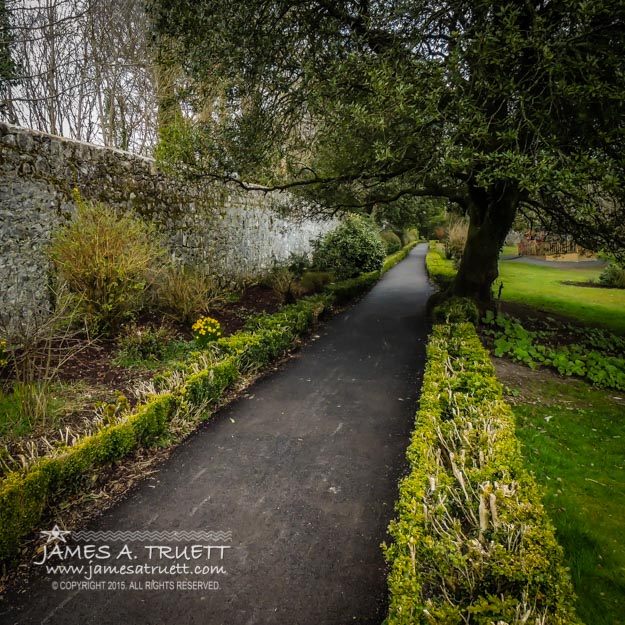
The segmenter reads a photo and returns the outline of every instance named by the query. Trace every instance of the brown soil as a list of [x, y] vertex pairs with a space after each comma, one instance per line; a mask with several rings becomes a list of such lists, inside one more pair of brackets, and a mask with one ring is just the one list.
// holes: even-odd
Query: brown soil
[[542, 311], [532, 306], [511, 302], [501, 302], [500, 307], [501, 312], [505, 313], [522, 321], [523, 325], [529, 329], [533, 329], [537, 326], [542, 324], [542, 320], [550, 318], [562, 325], [570, 324], [582, 327], [589, 327], [568, 317], [555, 313]]
[[[95, 415], [96, 406], [103, 403], [115, 403], [120, 395], [124, 396], [130, 406], [134, 407], [136, 400], [133, 390], [140, 381], [148, 381], [158, 372], [158, 368], [121, 367], [114, 362], [118, 349], [116, 341], [100, 339], [90, 342], [84, 338], [75, 340], [76, 353], [58, 369], [57, 379], [68, 386], [64, 392], [69, 396], [69, 406], [61, 409], [52, 423], [38, 424], [29, 434], [18, 439], [12, 437], [0, 443], [0, 458], [7, 453], [14, 458], [23, 455], [29, 458], [35, 449], [41, 454], [49, 450], [49, 443], [53, 444], [69, 431], [75, 436], [86, 432], [90, 422]], [[259, 314], [276, 312], [282, 304], [282, 297], [270, 288], [262, 285], [251, 285], [244, 290], [237, 301], [225, 303], [210, 310], [206, 314], [217, 319], [221, 324], [223, 335], [227, 336], [239, 331], [250, 317]], [[140, 316], [136, 323], [139, 329], [149, 326], [156, 327], [166, 327], [172, 339], [189, 341], [193, 339], [190, 326], [168, 316], [151, 313]], [[12, 380], [4, 379], [4, 386], [11, 388]], [[4, 472], [0, 465], [0, 476]]]
[[547, 369], [532, 369], [522, 364], [503, 358], [498, 358], [491, 355], [491, 361], [495, 369], [496, 378], [504, 385], [504, 390], [506, 393], [506, 400], [510, 403], [536, 403], [536, 401], [544, 402], [545, 397], [537, 398], [534, 394], [533, 389], [537, 381], [549, 381], [564, 385], [571, 380], [558, 375], [557, 373]]

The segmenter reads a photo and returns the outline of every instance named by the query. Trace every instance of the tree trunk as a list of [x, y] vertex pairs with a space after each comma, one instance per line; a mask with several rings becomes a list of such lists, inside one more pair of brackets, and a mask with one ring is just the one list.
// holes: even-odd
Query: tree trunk
[[488, 303], [492, 298], [491, 288], [498, 275], [498, 260], [499, 254], [516, 214], [519, 202], [518, 190], [502, 187], [487, 190], [472, 189], [469, 211], [470, 220], [467, 241], [456, 277], [450, 288], [449, 294], [471, 298], [479, 302]]

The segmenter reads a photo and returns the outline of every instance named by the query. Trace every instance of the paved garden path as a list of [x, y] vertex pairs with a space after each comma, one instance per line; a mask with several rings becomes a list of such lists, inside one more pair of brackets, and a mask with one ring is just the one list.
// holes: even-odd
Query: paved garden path
[[500, 260], [516, 263], [544, 266], [562, 269], [585, 269], [597, 267], [604, 267], [606, 263], [600, 260], [568, 261], [562, 261], [546, 260], [541, 258], [525, 256], [510, 256], [506, 257], [501, 257]]
[[[92, 589], [66, 589], [71, 583], [89, 577], [89, 559], [71, 557], [71, 564], [86, 566], [83, 576], [57, 574], [33, 583], [24, 594], [0, 603], [0, 624], [101, 625], [317, 625], [380, 624], [385, 616], [387, 588], [380, 543], [385, 539], [412, 426], [423, 365], [427, 327], [424, 310], [429, 288], [424, 268], [425, 245], [420, 245], [400, 264], [384, 276], [371, 292], [352, 308], [321, 326], [320, 335], [276, 372], [264, 378], [180, 446], [164, 464], [121, 503], [88, 528], [94, 531], [139, 531], [170, 532], [154, 536], [96, 537], [67, 544], [99, 546], [101, 559], [90, 553], [91, 565], [143, 565], [176, 566], [172, 574], [114, 574], [103, 588], [96, 573], [90, 581]], [[193, 535], [187, 540], [172, 542], [172, 532], [210, 532], [231, 532], [231, 535]], [[224, 573], [193, 574], [197, 565], [223, 566]], [[190, 545], [226, 545], [228, 549], [203, 549], [191, 554]], [[159, 547], [188, 546], [186, 557]], [[145, 589], [151, 583], [161, 589]], [[123, 583], [126, 590], [113, 590]]]

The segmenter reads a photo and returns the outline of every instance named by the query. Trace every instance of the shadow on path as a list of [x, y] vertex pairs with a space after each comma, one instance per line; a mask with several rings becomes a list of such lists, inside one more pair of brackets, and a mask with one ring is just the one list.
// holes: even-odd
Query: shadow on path
[[[246, 396], [231, 404], [183, 443], [161, 467], [122, 502], [87, 528], [94, 531], [151, 531], [163, 534], [145, 539], [70, 541], [71, 545], [109, 545], [110, 557], [91, 557], [91, 565], [178, 566], [173, 573], [94, 575], [90, 588], [66, 587], [89, 576], [88, 567], [82, 575], [52, 575], [32, 583], [25, 595], [9, 597], [0, 607], [0, 623], [67, 625], [172, 625], [313, 625], [380, 624], [386, 613], [385, 567], [380, 544], [386, 537], [412, 427], [425, 356], [424, 350], [428, 327], [423, 314], [430, 290], [424, 268], [425, 245], [419, 245], [352, 308], [323, 325], [320, 336], [277, 371], [251, 387]], [[219, 536], [208, 541], [197, 535], [175, 543], [167, 532], [209, 532], [231, 532], [231, 541]], [[155, 546], [188, 547], [187, 557], [171, 558]], [[200, 550], [197, 560], [190, 551], [190, 545], [226, 545], [229, 549]], [[195, 566], [221, 566], [226, 573], [195, 574]], [[72, 557], [71, 564], [89, 566], [85, 553]], [[128, 551], [116, 560], [125, 543]], [[93, 585], [106, 579], [104, 587]]]

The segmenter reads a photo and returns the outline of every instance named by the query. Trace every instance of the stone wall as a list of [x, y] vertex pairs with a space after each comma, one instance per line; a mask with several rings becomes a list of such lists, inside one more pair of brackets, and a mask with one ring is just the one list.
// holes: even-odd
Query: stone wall
[[52, 232], [68, 220], [75, 209], [73, 190], [78, 189], [83, 199], [101, 201], [121, 209], [134, 211], [157, 226], [164, 236], [174, 260], [202, 267], [206, 271], [230, 281], [253, 277], [295, 253], [308, 253], [311, 239], [316, 239], [336, 226], [335, 222], [287, 217], [279, 209], [295, 200], [286, 193], [249, 192], [221, 184], [191, 185], [165, 176], [158, 171], [153, 160], [124, 152], [49, 135], [0, 123], [0, 313], [18, 310], [22, 313], [44, 301], [50, 272], [44, 253]]

